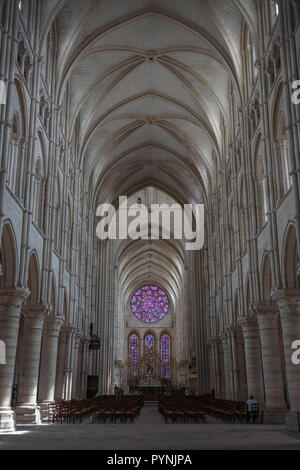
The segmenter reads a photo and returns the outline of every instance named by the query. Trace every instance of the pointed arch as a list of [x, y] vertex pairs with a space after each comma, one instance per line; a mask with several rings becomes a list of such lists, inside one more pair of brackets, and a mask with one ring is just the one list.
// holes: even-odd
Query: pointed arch
[[273, 287], [273, 283], [271, 265], [270, 255], [266, 252], [263, 257], [261, 267], [261, 273], [260, 277], [261, 283], [261, 293], [262, 299], [265, 304], [269, 304], [272, 303], [271, 294], [272, 289]]
[[139, 373], [138, 367], [140, 355], [140, 339], [138, 333], [135, 331], [133, 331], [129, 334], [128, 339], [128, 350], [129, 372], [129, 378], [134, 378], [138, 377]]
[[283, 257], [282, 262], [284, 287], [287, 289], [294, 289], [300, 287], [298, 272], [299, 259], [298, 258], [298, 249], [296, 231], [294, 223], [290, 223], [287, 228], [283, 244]]
[[236, 291], [234, 295], [233, 310], [233, 324], [237, 324], [239, 315], [239, 303], [238, 292]]
[[160, 337], [160, 349], [161, 371], [161, 377], [164, 379], [170, 379], [171, 377], [171, 370], [170, 366], [171, 356], [171, 337], [169, 333], [167, 332], [163, 332]]
[[17, 245], [14, 230], [11, 221], [6, 221], [3, 228], [0, 253], [0, 261], [1, 267], [0, 284], [2, 288], [7, 287], [15, 287], [17, 280], [17, 261], [18, 257], [17, 252]]
[[51, 300], [52, 312], [55, 314], [57, 311], [57, 291], [56, 282], [54, 274], [52, 274], [51, 287]]
[[66, 323], [67, 323], [69, 315], [68, 304], [68, 294], [66, 288], [64, 291], [63, 308], [63, 316]]
[[40, 302], [40, 266], [37, 254], [35, 250], [31, 254], [29, 259], [28, 276], [28, 288], [30, 291], [30, 295], [28, 299], [28, 304], [33, 305], [38, 305]]

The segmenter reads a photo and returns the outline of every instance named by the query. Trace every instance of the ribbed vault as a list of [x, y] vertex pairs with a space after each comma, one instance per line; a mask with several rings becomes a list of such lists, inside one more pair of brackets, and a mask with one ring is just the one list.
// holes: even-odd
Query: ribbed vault
[[[92, 183], [96, 203], [97, 195], [111, 197], [121, 185], [123, 191], [128, 191], [150, 178], [175, 189], [184, 193], [190, 202], [199, 202], [206, 197], [210, 182], [214, 181], [223, 156], [222, 141], [223, 124], [229, 117], [229, 89], [233, 90], [237, 101], [241, 103], [242, 87], [241, 36], [243, 27], [246, 23], [249, 30], [255, 32], [255, 1], [229, 0], [225, 2], [220, 0], [184, 1], [184, 7], [181, 0], [141, 0], [137, 1], [99, 0], [80, 0], [75, 3], [71, 1], [43, 2], [44, 15], [49, 20], [40, 26], [41, 44], [52, 24], [56, 34], [57, 50], [57, 100], [62, 103], [69, 90], [71, 125], [68, 131], [69, 139], [76, 142], [87, 184]], [[176, 179], [180, 171], [180, 182]]]

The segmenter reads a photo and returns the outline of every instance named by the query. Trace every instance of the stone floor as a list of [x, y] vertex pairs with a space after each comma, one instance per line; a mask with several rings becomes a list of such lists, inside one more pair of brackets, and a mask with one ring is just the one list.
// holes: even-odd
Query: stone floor
[[240, 449], [267, 449], [272, 450], [295, 449], [300, 450], [300, 433], [290, 434], [285, 432], [283, 426], [273, 425], [226, 425], [209, 418], [207, 424], [166, 424], [159, 413], [157, 404], [146, 404], [135, 424], [99, 425], [86, 424], [78, 425], [54, 425], [32, 426], [19, 426], [17, 432], [12, 434], [0, 434], [0, 450], [19, 450], [28, 449], [36, 450], [40, 449], [45, 450], [63, 449], [70, 450], [195, 450], [225, 449], [229, 450]]

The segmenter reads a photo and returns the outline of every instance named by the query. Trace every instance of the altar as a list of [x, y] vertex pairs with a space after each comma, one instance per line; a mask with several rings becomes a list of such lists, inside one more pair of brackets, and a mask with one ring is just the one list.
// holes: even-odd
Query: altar
[[147, 386], [139, 386], [138, 389], [139, 393], [149, 396], [149, 395], [153, 396], [157, 396], [163, 394], [164, 389], [160, 386], [161, 387], [155, 386], [149, 386], [145, 385]]

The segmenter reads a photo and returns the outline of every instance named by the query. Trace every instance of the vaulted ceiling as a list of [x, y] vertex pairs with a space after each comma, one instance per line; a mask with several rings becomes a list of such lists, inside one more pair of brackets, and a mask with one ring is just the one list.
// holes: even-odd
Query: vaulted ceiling
[[76, 128], [81, 164], [87, 179], [92, 178], [93, 187], [100, 200], [108, 201], [118, 194], [126, 194], [134, 189], [150, 183], [164, 188], [184, 201], [201, 202], [205, 199], [210, 179], [214, 179], [222, 154], [222, 122], [229, 122], [229, 87], [231, 83], [238, 101], [241, 97], [242, 77], [241, 39], [243, 24], [246, 23], [255, 41], [256, 25], [256, 9], [254, 0], [73, 0], [50, 1], [44, 0], [42, 4], [41, 47], [52, 24], [55, 25], [57, 44], [57, 100], [62, 101], [68, 83], [71, 95], [71, 123], [69, 133], [70, 140]]

